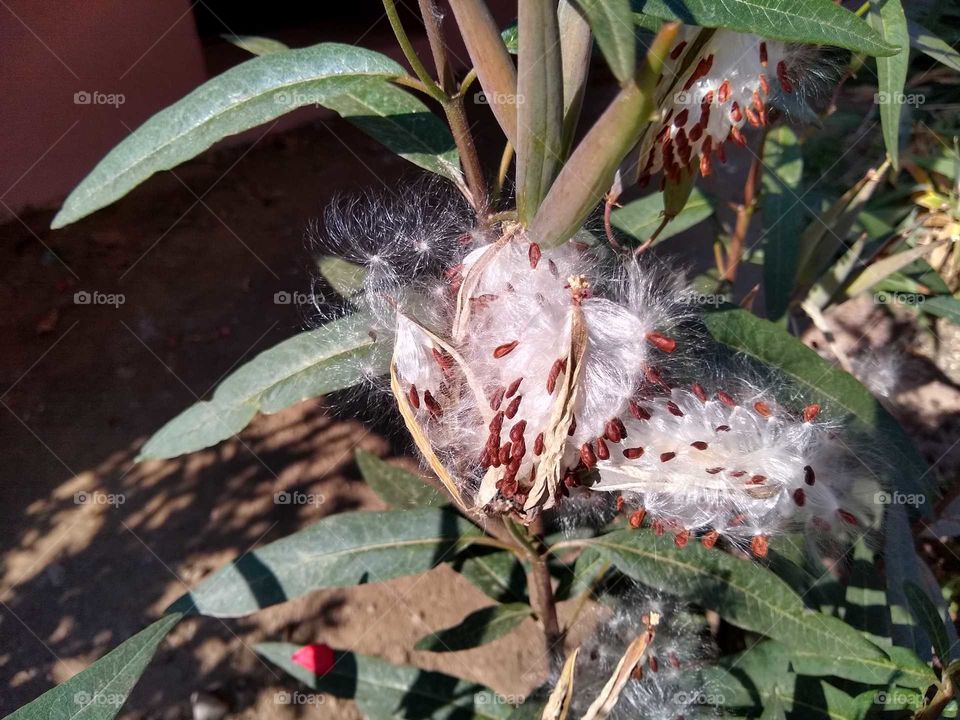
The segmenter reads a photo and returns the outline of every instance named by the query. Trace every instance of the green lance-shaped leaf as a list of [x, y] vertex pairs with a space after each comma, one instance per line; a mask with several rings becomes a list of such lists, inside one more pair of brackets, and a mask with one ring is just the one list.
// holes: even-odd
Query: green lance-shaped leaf
[[899, 168], [899, 132], [904, 90], [909, 62], [909, 52], [910, 40], [906, 17], [900, 0], [881, 0], [882, 4], [876, 9], [872, 9], [869, 18], [870, 24], [884, 39], [888, 44], [901, 47], [901, 52], [894, 55], [877, 57], [878, 85], [877, 100], [879, 104], [882, 132], [887, 151], [894, 169]]
[[[430, 114], [423, 104], [400, 89], [384, 90], [386, 80], [404, 74], [403, 68], [385, 55], [350, 45], [326, 43], [302, 49], [282, 50], [251, 59], [209, 80], [184, 98], [153, 116], [111, 151], [71, 193], [51, 225], [60, 228], [114, 202], [156, 172], [172, 168], [197, 155], [225, 137], [256, 127], [305, 105], [340, 106], [354, 122], [393, 149], [436, 172], [452, 177], [452, 141], [438, 135], [437, 125], [424, 116]], [[439, 150], [440, 159], [426, 161], [424, 156]], [[388, 113], [397, 116], [391, 121], [383, 119]], [[372, 77], [381, 82], [371, 84]]]
[[254, 649], [259, 655], [274, 664], [311, 689], [340, 698], [355, 699], [364, 717], [374, 720], [400, 719], [411, 720], [506, 720], [514, 708], [488, 688], [445, 674], [409, 666], [395, 665], [379, 658], [335, 650], [329, 667], [314, 672], [293, 661], [292, 656], [301, 648], [289, 643], [272, 642], [257, 644]]
[[878, 647], [839, 619], [806, 609], [802, 599], [787, 583], [759, 564], [695, 545], [679, 549], [670, 537], [656, 537], [651, 531], [618, 531], [582, 542], [611, 561], [621, 572], [644, 584], [659, 588], [717, 612], [722, 617], [736, 626], [765, 635], [782, 643], [793, 653], [815, 659], [805, 669], [809, 674], [836, 675], [847, 679], [870, 683], [905, 682], [899, 667]]
[[648, 123], [652, 108], [653, 88], [678, 29], [675, 24], [663, 28], [654, 40], [648, 53], [646, 62], [634, 81], [626, 84], [577, 146], [555, 180], [529, 228], [529, 235], [543, 246], [554, 246], [567, 240], [576, 232], [610, 187], [619, 164], [637, 141], [641, 130]]
[[65, 682], [50, 690], [8, 716], [5, 720], [50, 720], [54, 718], [68, 718], [72, 720], [110, 720], [116, 716], [152, 658], [161, 642], [181, 618], [181, 614], [169, 614], [161, 618], [117, 647]]
[[[611, 223], [618, 230], [634, 239], [638, 244], [646, 241], [660, 226], [664, 218], [665, 208], [665, 194], [656, 192], [631, 202], [611, 213]], [[697, 188], [693, 188], [682, 210], [676, 214], [671, 222], [657, 235], [656, 244], [676, 235], [698, 224], [713, 215], [715, 208], [714, 200]]]
[[517, 148], [517, 72], [495, 20], [483, 0], [450, 0], [450, 6], [487, 101], [508, 141]]
[[426, 635], [416, 643], [415, 649], [443, 653], [469, 649], [490, 643], [509, 633], [531, 616], [531, 607], [523, 602], [486, 607], [469, 614], [458, 624]]
[[227, 33], [220, 36], [232, 44], [257, 56], [261, 56], [283, 51], [289, 50], [289, 47], [281, 41], [266, 37], [246, 35], [236, 35]]
[[920, 24], [908, 19], [908, 28], [911, 46], [950, 68], [960, 72], [960, 52]]
[[344, 299], [352, 299], [363, 289], [367, 276], [367, 271], [365, 267], [348, 261], [336, 256], [324, 256], [317, 261], [318, 269], [328, 284]]
[[479, 530], [449, 507], [381, 512], [350, 512], [330, 516], [296, 533], [251, 551], [215, 573], [172, 605], [171, 610], [221, 617], [239, 617], [269, 606], [293, 599], [318, 589], [350, 586], [424, 572], [448, 558], [449, 554], [479, 536]]
[[170, 421], [149, 439], [141, 450], [138, 460], [169, 458], [209, 447], [240, 432], [258, 412], [273, 413], [302, 400], [357, 385], [367, 374], [378, 375], [388, 372], [390, 348], [384, 343], [377, 343], [369, 333], [370, 319], [361, 313], [331, 322], [316, 330], [297, 335], [262, 353], [227, 377], [218, 387], [210, 400], [198, 402]]
[[685, 0], [681, 3], [670, 0], [639, 0], [634, 9], [657, 18], [712, 28], [723, 28], [791, 42], [832, 45], [871, 55], [885, 56], [894, 54], [899, 50], [853, 13], [829, 0], [734, 0]]
[[703, 672], [705, 683], [704, 693], [707, 699], [725, 707], [732, 716], [762, 717], [771, 706], [780, 706], [789, 713], [788, 717], [821, 720], [863, 720], [872, 706], [875, 693], [854, 697], [815, 677], [807, 677], [790, 670], [791, 655], [789, 650], [779, 643], [763, 641], [740, 653], [722, 658], [719, 664], [705, 668]]
[[764, 292], [766, 315], [773, 320], [781, 318], [787, 311], [792, 290], [797, 260], [797, 243], [805, 208], [800, 199], [800, 186], [803, 170], [803, 159], [798, 137], [789, 125], [780, 125], [770, 130], [767, 135], [763, 155], [766, 171], [762, 175], [762, 201], [761, 205], [763, 225], [762, 236]]
[[556, 0], [520, 0], [518, 21], [519, 43], [518, 59], [516, 172], [517, 206], [520, 220], [525, 226], [530, 224], [555, 178], [562, 161], [563, 115], [564, 102], [562, 66]]
[[949, 295], [939, 296], [925, 299], [920, 308], [924, 312], [935, 316], [944, 318], [956, 324], [960, 324], [960, 300]]
[[592, 33], [588, 22], [574, 4], [575, 0], [560, 0], [558, 6], [558, 23], [563, 72], [563, 96], [564, 100], [562, 145], [564, 160], [569, 153], [572, 146], [580, 116], [587, 80], [592, 50]]
[[356, 453], [356, 461], [365, 481], [383, 501], [394, 508], [439, 507], [449, 503], [449, 499], [417, 476], [382, 460], [372, 453], [358, 449]]
[[526, 568], [512, 552], [476, 546], [469, 548], [460, 553], [449, 563], [452, 568], [490, 598], [502, 603], [524, 602], [528, 604]]
[[575, 0], [587, 17], [599, 47], [617, 80], [624, 83], [632, 79], [636, 70], [636, 40], [632, 10], [629, 0]]
[[910, 610], [917, 624], [923, 628], [931, 640], [934, 650], [939, 658], [945, 663], [950, 660], [950, 645], [943, 619], [938, 610], [924, 590], [915, 583], [907, 581], [902, 588], [910, 606]]
[[731, 309], [708, 314], [705, 319], [708, 330], [715, 339], [779, 371], [803, 389], [805, 401], [819, 403], [826, 413], [839, 419], [846, 419], [850, 428], [875, 438], [877, 446], [891, 453], [893, 482], [901, 492], [919, 494], [917, 509], [925, 514], [929, 513], [932, 481], [926, 466], [910, 439], [895, 420], [860, 382], [849, 374], [830, 365], [815, 352], [774, 323], [758, 318], [745, 310]]

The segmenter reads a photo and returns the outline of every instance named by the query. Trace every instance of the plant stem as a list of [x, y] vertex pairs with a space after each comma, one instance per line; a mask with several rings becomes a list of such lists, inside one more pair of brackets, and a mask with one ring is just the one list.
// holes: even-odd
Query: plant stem
[[419, 6], [439, 79], [440, 85], [434, 81], [416, 53], [401, 23], [394, 0], [383, 0], [383, 4], [395, 35], [409, 63], [429, 95], [439, 103], [443, 109], [456, 144], [474, 209], [481, 219], [485, 218], [489, 203], [485, 179], [467, 119], [461, 92], [456, 92], [456, 87], [448, 61], [438, 14], [434, 0], [419, 0]]
[[721, 281], [731, 283], [735, 281], [739, 264], [742, 259], [744, 244], [751, 220], [757, 205], [759, 184], [763, 166], [762, 159], [766, 136], [766, 131], [761, 136], [758, 151], [754, 155], [744, 186], [744, 203], [737, 208], [736, 220]]
[[556, 604], [550, 575], [546, 560], [546, 552], [542, 548], [541, 538], [543, 534], [543, 525], [542, 518], [538, 517], [532, 525], [532, 537], [540, 547], [530, 559], [531, 565], [528, 575], [528, 580], [531, 590], [531, 601], [543, 625], [545, 645], [545, 650], [551, 657], [563, 651], [563, 634], [560, 630], [556, 608]]
[[448, 97], [433, 79], [419, 58], [409, 38], [404, 29], [395, 4], [394, 0], [382, 0], [385, 11], [396, 38], [407, 60], [414, 72], [424, 85], [431, 97], [442, 104]]
[[449, 96], [455, 94], [453, 74], [448, 61], [440, 21], [441, 16], [437, 11], [434, 0], [419, 0], [419, 7], [431, 50], [440, 85], [445, 94]]

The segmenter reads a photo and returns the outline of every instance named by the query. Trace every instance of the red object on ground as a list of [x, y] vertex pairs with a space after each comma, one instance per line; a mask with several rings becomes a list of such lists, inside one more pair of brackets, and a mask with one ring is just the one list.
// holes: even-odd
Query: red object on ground
[[334, 650], [329, 646], [325, 644], [311, 644], [302, 647], [291, 656], [292, 660], [301, 666], [319, 676], [327, 674], [333, 667], [335, 663], [335, 659]]

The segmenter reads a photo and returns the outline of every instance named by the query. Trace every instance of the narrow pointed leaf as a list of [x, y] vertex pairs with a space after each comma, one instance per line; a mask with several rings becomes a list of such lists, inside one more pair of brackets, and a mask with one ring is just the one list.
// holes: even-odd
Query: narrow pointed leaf
[[516, 182], [517, 186], [517, 207], [521, 222], [526, 225], [531, 222], [554, 179], [562, 161], [563, 113], [564, 104], [559, 32], [556, 1], [548, 0], [520, 0], [518, 24], [519, 40], [517, 92]]
[[8, 716], [5, 720], [50, 720], [54, 718], [69, 718], [73, 720], [110, 720], [116, 716], [165, 637], [181, 618], [180, 614], [166, 615], [126, 641], [65, 682], [52, 689]]
[[450, 508], [384, 512], [351, 512], [330, 516], [294, 534], [253, 550], [210, 576], [174, 603], [172, 610], [221, 617], [239, 617], [269, 606], [293, 599], [318, 589], [358, 585], [426, 571], [450, 557], [451, 553], [479, 534], [475, 526]]
[[255, 55], [260, 56], [274, 53], [289, 50], [288, 46], [280, 41], [270, 38], [257, 36], [245, 35], [240, 36], [232, 34], [224, 34], [220, 36], [230, 43]]
[[379, 658], [343, 651], [335, 651], [332, 666], [323, 674], [308, 670], [292, 660], [292, 655], [300, 649], [298, 645], [278, 642], [256, 644], [254, 649], [259, 655], [283, 670], [307, 687], [335, 697], [354, 699], [365, 717], [371, 720], [505, 720], [514, 709], [488, 688], [442, 673], [401, 665], [395, 665]]
[[805, 670], [810, 673], [835, 675], [857, 681], [883, 684], [895, 680], [904, 682], [900, 668], [879, 648], [839, 619], [806, 609], [801, 597], [782, 580], [761, 565], [697, 545], [677, 549], [671, 537], [656, 537], [652, 532], [618, 531], [583, 542], [610, 560], [623, 573], [644, 584], [659, 588], [714, 611], [729, 622], [744, 629], [760, 633], [785, 645], [791, 653], [795, 651], [820, 658]]
[[882, 132], [888, 154], [895, 170], [899, 167], [900, 124], [904, 90], [909, 62], [909, 49], [910, 41], [906, 17], [900, 0], [882, 0], [878, 10], [871, 10], [869, 21], [888, 44], [902, 48], [898, 54], [877, 58], [878, 84], [877, 100], [879, 104]]
[[950, 660], [950, 646], [943, 619], [925, 591], [918, 585], [909, 581], [904, 584], [903, 589], [915, 620], [925, 630], [933, 645], [934, 650], [939, 658], [945, 663]]
[[526, 570], [512, 552], [479, 547], [473, 547], [459, 553], [455, 559], [450, 562], [451, 567], [485, 594], [498, 602], [508, 603], [521, 602], [529, 603], [527, 596]]
[[908, 27], [911, 45], [916, 49], [952, 69], [960, 71], [960, 52], [918, 23], [908, 19]]
[[[613, 211], [611, 215], [611, 223], [618, 230], [633, 238], [638, 244], [644, 242], [660, 225], [664, 215], [664, 194], [657, 192], [643, 197]], [[715, 209], [714, 200], [695, 187], [683, 208], [665, 228], [658, 235], [654, 245], [687, 230], [712, 216]]]
[[632, 78], [636, 70], [636, 39], [634, 27], [633, 15], [629, 0], [575, 0], [587, 17], [599, 48], [616, 78], [622, 83]]
[[832, 45], [871, 55], [890, 55], [897, 52], [897, 47], [891, 44], [853, 13], [837, 5], [831, 0], [737, 0], [685, 0], [681, 3], [670, 0], [640, 0], [634, 9], [663, 20], [671, 20], [704, 27], [723, 28], [791, 42]]
[[356, 450], [356, 461], [365, 481], [385, 503], [396, 509], [422, 507], [439, 507], [448, 503], [449, 499], [419, 477], [402, 469], [384, 461], [373, 454], [364, 450]]
[[356, 385], [369, 373], [376, 375], [387, 372], [389, 348], [371, 338], [369, 316], [357, 314], [334, 321], [316, 330], [295, 336], [262, 353], [227, 377], [218, 387], [210, 400], [198, 402], [170, 421], [149, 439], [141, 450], [138, 460], [170, 458], [211, 446], [241, 431], [257, 412], [274, 413], [302, 400]]
[[786, 313], [792, 291], [797, 261], [797, 241], [805, 209], [800, 199], [800, 186], [803, 168], [802, 153], [797, 135], [789, 125], [779, 125], [768, 132], [763, 154], [766, 171], [762, 176], [762, 227], [764, 294], [767, 317], [775, 321]]
[[524, 603], [514, 603], [486, 607], [469, 614], [458, 624], [426, 635], [415, 644], [415, 649], [440, 653], [464, 650], [487, 644], [507, 634], [532, 615], [530, 607]]
[[433, 137], [437, 128], [423, 114], [427, 109], [414, 98], [383, 90], [383, 85], [371, 86], [363, 82], [372, 78], [383, 80], [405, 74], [401, 66], [383, 54], [350, 45], [326, 43], [306, 48], [279, 51], [251, 59], [209, 80], [184, 98], [153, 116], [112, 150], [72, 192], [51, 225], [59, 229], [115, 201], [156, 172], [172, 168], [197, 155], [221, 139], [268, 122], [305, 105], [341, 106], [350, 114], [367, 118], [382, 115], [384, 111], [369, 111], [369, 106], [383, 101], [387, 108], [400, 109], [399, 129], [392, 124], [388, 133], [371, 119], [363, 122], [379, 132], [387, 145], [400, 143], [412, 158], [421, 158], [425, 147], [433, 149], [436, 142], [446, 148], [444, 157], [450, 159], [449, 146], [439, 141], [421, 141], [412, 148], [410, 134], [425, 127]]

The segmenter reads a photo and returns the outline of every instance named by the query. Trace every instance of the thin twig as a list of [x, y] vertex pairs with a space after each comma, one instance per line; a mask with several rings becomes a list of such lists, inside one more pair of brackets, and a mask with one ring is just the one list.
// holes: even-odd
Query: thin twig
[[752, 217], [757, 205], [759, 187], [763, 164], [762, 159], [766, 135], [765, 131], [761, 136], [759, 147], [753, 158], [744, 186], [744, 199], [742, 205], [738, 206], [735, 225], [732, 235], [725, 265], [721, 280], [732, 284], [736, 278], [738, 268], [742, 258], [745, 241]]
[[382, 0], [385, 11], [394, 34], [408, 62], [416, 75], [426, 87], [429, 94], [438, 102], [443, 103], [448, 97], [431, 76], [419, 58], [402, 24], [394, 0]]

